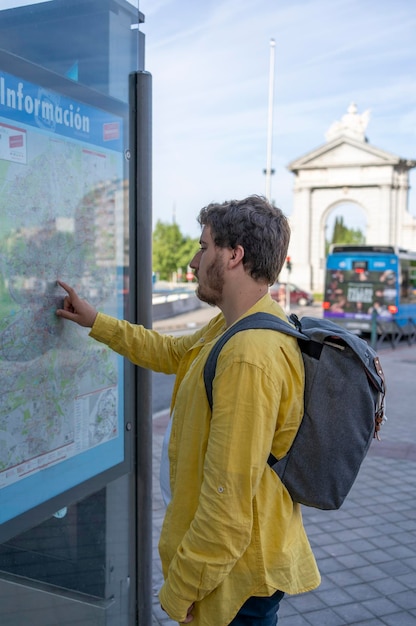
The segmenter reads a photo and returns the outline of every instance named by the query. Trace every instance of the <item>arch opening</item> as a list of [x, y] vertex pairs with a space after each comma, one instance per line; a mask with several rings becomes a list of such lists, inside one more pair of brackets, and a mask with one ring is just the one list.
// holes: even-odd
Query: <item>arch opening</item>
[[353, 202], [341, 202], [334, 205], [325, 213], [324, 218], [325, 245], [326, 251], [331, 243], [366, 243], [367, 221], [365, 212], [361, 206]]

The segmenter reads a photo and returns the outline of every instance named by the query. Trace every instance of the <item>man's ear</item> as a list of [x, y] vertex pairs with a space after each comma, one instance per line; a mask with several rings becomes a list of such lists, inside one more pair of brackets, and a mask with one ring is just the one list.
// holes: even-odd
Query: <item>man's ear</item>
[[230, 267], [235, 267], [240, 263], [242, 263], [244, 256], [244, 250], [243, 246], [239, 245], [237, 246], [231, 250], [231, 254], [229, 262], [230, 263]]

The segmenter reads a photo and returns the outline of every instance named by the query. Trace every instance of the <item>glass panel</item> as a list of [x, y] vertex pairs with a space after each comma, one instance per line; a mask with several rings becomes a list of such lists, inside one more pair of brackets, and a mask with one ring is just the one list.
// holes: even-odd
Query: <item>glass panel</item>
[[105, 508], [106, 490], [102, 489], [96, 494], [76, 504], [65, 507], [36, 527], [11, 539], [0, 546], [0, 570], [19, 576], [47, 583], [54, 586], [75, 590], [99, 598], [105, 597]]
[[[128, 76], [138, 65], [138, 8], [126, 0], [54, 0], [0, 9], [0, 321], [0, 623], [42, 625], [64, 623], [56, 615], [70, 615], [73, 626], [88, 623], [122, 626], [132, 622], [131, 574], [132, 568], [134, 516], [131, 431], [125, 428], [130, 412], [124, 395], [125, 363], [114, 352], [88, 338], [88, 331], [55, 316], [65, 294], [56, 280], [66, 281], [100, 310], [124, 318], [128, 294], [128, 178], [126, 154], [128, 133]], [[24, 607], [24, 589], [43, 600], [33, 604], [29, 622]]]

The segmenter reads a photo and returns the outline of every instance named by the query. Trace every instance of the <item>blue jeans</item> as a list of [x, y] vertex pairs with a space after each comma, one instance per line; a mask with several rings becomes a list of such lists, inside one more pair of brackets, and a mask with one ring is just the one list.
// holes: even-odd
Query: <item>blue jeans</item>
[[278, 620], [277, 615], [280, 602], [284, 595], [284, 593], [280, 591], [276, 591], [271, 597], [262, 597], [252, 596], [245, 602], [229, 626], [276, 626]]

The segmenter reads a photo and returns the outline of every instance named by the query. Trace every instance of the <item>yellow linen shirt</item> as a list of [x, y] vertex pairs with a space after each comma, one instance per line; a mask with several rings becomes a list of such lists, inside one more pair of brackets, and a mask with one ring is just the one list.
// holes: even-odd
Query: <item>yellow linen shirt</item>
[[[320, 583], [319, 572], [303, 526], [300, 505], [294, 503], [278, 477], [267, 464], [269, 453], [280, 459], [289, 448], [297, 431], [303, 412], [304, 369], [301, 355], [296, 339], [275, 331], [259, 329], [239, 332], [227, 342], [219, 355], [213, 387], [213, 410], [211, 415], [203, 380], [204, 364], [211, 349], [225, 329], [225, 319], [221, 313], [195, 334], [174, 338], [99, 313], [90, 335], [141, 366], [176, 376], [172, 400], [174, 414], [169, 445], [171, 501], [167, 509], [159, 544], [165, 582], [160, 592], [161, 604], [174, 621], [183, 622], [189, 605], [195, 603], [193, 625], [198, 626], [227, 626], [249, 596], [269, 596], [277, 589], [292, 594], [315, 589]], [[283, 310], [267, 294], [243, 316], [262, 310], [285, 319]]]

